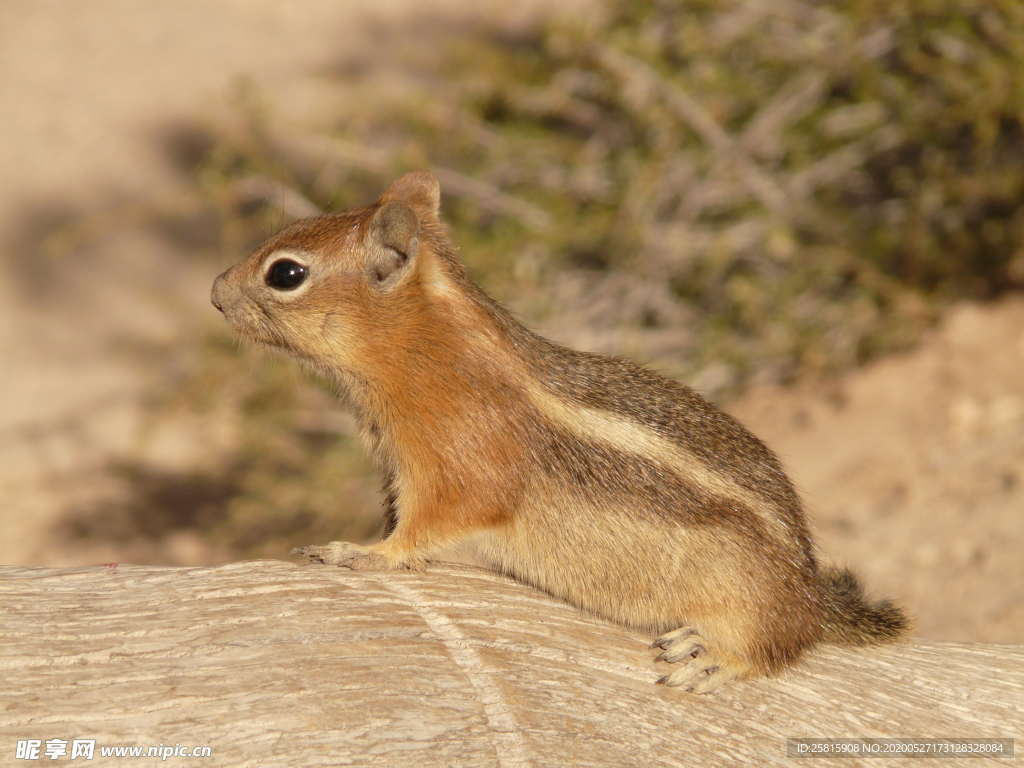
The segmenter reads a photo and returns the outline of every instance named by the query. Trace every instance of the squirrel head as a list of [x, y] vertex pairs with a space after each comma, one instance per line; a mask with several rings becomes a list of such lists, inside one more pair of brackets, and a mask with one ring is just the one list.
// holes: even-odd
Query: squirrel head
[[245, 259], [218, 276], [213, 284], [211, 302], [243, 337], [288, 351], [320, 366], [363, 373], [366, 366], [413, 342], [434, 313], [430, 311], [445, 295], [449, 296], [462, 268], [452, 255], [439, 215], [440, 191], [438, 180], [428, 171], [410, 172], [392, 183], [375, 204], [370, 207], [297, 221], [270, 238]]

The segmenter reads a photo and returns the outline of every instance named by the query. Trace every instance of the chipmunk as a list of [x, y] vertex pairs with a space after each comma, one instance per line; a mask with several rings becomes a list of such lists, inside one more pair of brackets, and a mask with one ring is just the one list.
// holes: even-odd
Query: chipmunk
[[297, 221], [269, 239], [249, 257], [215, 278], [211, 302], [242, 337], [283, 350], [330, 377], [361, 424], [362, 434], [384, 475], [387, 499], [385, 539], [369, 547], [340, 541], [298, 550], [309, 560], [359, 569], [420, 568], [437, 550], [457, 542], [468, 543], [489, 567], [609, 620], [657, 635], [658, 659], [679, 665], [657, 682], [705, 693], [729, 680], [778, 673], [818, 641], [860, 645], [894, 640], [909, 628], [905, 613], [887, 601], [869, 604], [852, 572], [818, 566], [800, 500], [774, 453], [740, 424], [689, 388], [629, 361], [566, 349], [528, 330], [469, 279], [440, 218], [440, 184], [428, 171], [399, 177], [370, 207]]

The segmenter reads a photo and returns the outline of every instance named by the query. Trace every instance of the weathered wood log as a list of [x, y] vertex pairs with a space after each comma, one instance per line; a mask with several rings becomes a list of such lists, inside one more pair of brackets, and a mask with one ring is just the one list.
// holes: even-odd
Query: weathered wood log
[[1020, 737], [1024, 705], [1024, 647], [915, 642], [876, 649], [823, 648], [779, 678], [736, 683], [705, 697], [653, 685], [660, 673], [645, 636], [608, 624], [506, 579], [464, 566], [436, 566], [423, 573], [368, 573], [263, 560], [213, 568], [97, 567], [67, 569], [0, 568], [0, 763], [13, 762], [18, 739], [95, 739], [98, 745], [210, 745], [212, 758], [180, 762], [191, 765], [614, 766], [776, 764], [787, 762], [787, 737]]

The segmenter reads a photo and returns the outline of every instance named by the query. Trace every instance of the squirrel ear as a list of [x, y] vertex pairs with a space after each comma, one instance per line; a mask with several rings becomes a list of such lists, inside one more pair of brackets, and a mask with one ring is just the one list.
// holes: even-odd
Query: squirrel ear
[[440, 185], [436, 177], [429, 171], [423, 170], [408, 173], [402, 176], [391, 184], [380, 198], [381, 203], [392, 201], [405, 203], [424, 221], [438, 221], [440, 209]]
[[420, 225], [416, 214], [410, 206], [402, 202], [384, 202], [373, 215], [370, 227], [370, 242], [367, 251], [367, 267], [371, 283], [378, 287], [387, 288], [398, 282], [411, 268], [418, 250]]

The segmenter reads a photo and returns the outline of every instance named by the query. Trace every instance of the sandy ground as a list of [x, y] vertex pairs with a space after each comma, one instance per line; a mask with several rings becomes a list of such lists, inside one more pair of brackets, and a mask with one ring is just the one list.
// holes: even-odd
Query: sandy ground
[[[392, 0], [365, 6], [310, 0], [300, 5], [259, 0], [147, 4], [101, 0], [79, 5], [48, 0], [9, 0], [0, 6], [0, 212], [0, 344], [7, 362], [0, 386], [0, 550], [2, 563], [63, 565], [122, 559], [130, 552], [96, 544], [75, 548], [53, 537], [53, 527], [69, 507], [100, 499], [113, 481], [106, 475], [110, 458], [127, 451], [150, 450], [168, 462], [195, 460], [196, 447], [171, 440], [139, 446], [140, 405], [147, 381], [136, 359], [119, 351], [134, 341], [176, 339], [184, 326], [181, 306], [194, 317], [205, 311], [210, 267], [186, 259], [187, 243], [157, 236], [137, 210], [188, 211], [197, 205], [186, 181], [168, 161], [159, 138], [187, 119], [225, 115], [233, 86], [248, 76], [278, 108], [299, 115], [315, 112], [325, 93], [323, 74], [352, 49], [374, 50], [367, 23], [399, 19], [420, 7], [411, 0]], [[903, 599], [918, 618], [920, 633], [929, 638], [1021, 642], [1024, 637], [1024, 575], [1019, 546], [1024, 503], [1024, 302], [1018, 299], [984, 307], [961, 307], [917, 351], [876, 364], [828, 387], [757, 391], [731, 408], [778, 449], [805, 494], [825, 558], [849, 563], [862, 572], [873, 591]], [[432, 5], [436, 18], [457, 19], [497, 12], [513, 23], [545, 4], [538, 0], [509, 7], [494, 0], [467, 4], [450, 0]], [[168, 540], [162, 563], [219, 561], [232, 555], [212, 550], [195, 534]]]
[[301, 15], [291, 5], [268, 2], [185, 2], [154, 5], [108, 0], [85, 5], [29, 0], [0, 5], [0, 108], [5, 116], [0, 144], [0, 240], [6, 267], [0, 277], [0, 341], [9, 365], [0, 400], [0, 488], [5, 502], [0, 524], [0, 560], [7, 563], [68, 558], [45, 538], [51, 522], [69, 505], [103, 492], [103, 468], [109, 455], [131, 449], [137, 434], [139, 365], [112, 351], [120, 337], [155, 339], [172, 336], [180, 325], [164, 298], [167, 290], [184, 295], [199, 309], [205, 281], [134, 215], [140, 203], [171, 210], [189, 205], [187, 186], [161, 155], [157, 133], [187, 117], [224, 111], [230, 86], [244, 76], [260, 80], [284, 102], [300, 104], [338, 44], [344, 44], [346, 25], [332, 2], [304, 2]]
[[1024, 515], [1024, 300], [1017, 298], [987, 307], [961, 305], [917, 350], [878, 362], [826, 388], [805, 387], [796, 391], [761, 390], [730, 408], [779, 452], [805, 498], [824, 558], [855, 567], [876, 594], [899, 597], [917, 618], [919, 633], [926, 637], [997, 642], [1024, 641], [1024, 559], [1020, 556]]
[[[264, 99], [280, 112], [305, 121], [338, 93], [325, 87], [339, 64], [358, 56], [385, 67], [393, 56], [380, 42], [381, 30], [408, 27], [427, 12], [415, 0], [385, 0], [371, 4], [311, 0], [298, 4], [256, 0], [189, 1], [154, 4], [115, 0], [70, 5], [56, 0], [11, 0], [0, 5], [0, 227], [0, 349], [4, 350], [6, 374], [0, 380], [0, 562], [69, 563], [115, 558], [119, 552], [101, 546], [70, 552], [46, 533], [64, 510], [102, 499], [112, 485], [104, 470], [112, 456], [145, 449], [167, 464], [194, 460], [196, 447], [171, 438], [141, 447], [138, 430], [145, 373], [125, 348], [139, 343], [172, 340], [209, 308], [210, 265], [188, 260], [187, 239], [160, 236], [153, 226], [153, 212], [185, 218], [197, 208], [193, 183], [168, 158], [169, 138], [180, 125], [226, 119], [239, 83], [256, 82]], [[430, 4], [430, 20], [457, 24], [486, 17], [517, 25], [546, 5], [540, 0], [519, 3], [442, 1]], [[170, 544], [169, 562], [202, 560], [209, 554], [196, 540], [187, 538]], [[423, 38], [421, 24], [402, 33]]]

